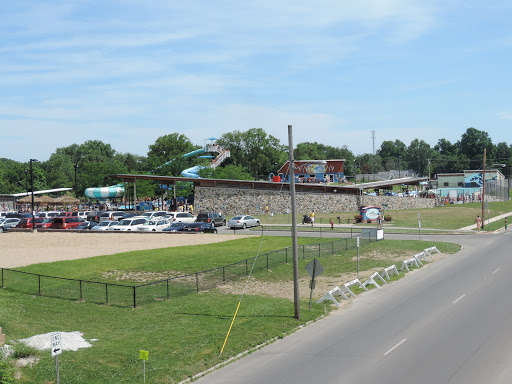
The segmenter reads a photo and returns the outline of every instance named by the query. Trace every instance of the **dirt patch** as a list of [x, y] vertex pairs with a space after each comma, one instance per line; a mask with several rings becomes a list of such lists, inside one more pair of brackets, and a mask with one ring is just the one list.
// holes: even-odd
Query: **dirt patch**
[[33, 264], [66, 260], [72, 260], [97, 256], [114, 254], [129, 251], [217, 243], [252, 236], [237, 235], [209, 234], [136, 233], [95, 233], [91, 232], [79, 233], [71, 232], [9, 232], [0, 234], [0, 267], [7, 268], [14, 268]]

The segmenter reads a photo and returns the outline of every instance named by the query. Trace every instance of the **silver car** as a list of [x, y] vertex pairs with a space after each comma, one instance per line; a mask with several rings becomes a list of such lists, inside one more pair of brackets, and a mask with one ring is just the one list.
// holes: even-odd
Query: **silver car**
[[248, 215], [238, 215], [229, 220], [227, 224], [229, 228], [235, 229], [236, 228], [240, 228], [245, 229], [251, 227], [256, 227], [260, 225], [260, 220]]

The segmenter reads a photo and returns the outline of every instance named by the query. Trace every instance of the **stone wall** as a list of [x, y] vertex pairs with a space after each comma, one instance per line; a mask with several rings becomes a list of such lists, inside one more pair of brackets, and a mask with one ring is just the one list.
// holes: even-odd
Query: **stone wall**
[[[292, 204], [289, 191], [282, 192], [247, 189], [223, 188], [195, 187], [194, 204], [196, 212], [201, 211], [221, 211], [228, 216], [239, 214], [248, 214], [257, 216], [265, 213], [265, 207], [269, 206], [269, 211], [275, 214], [285, 214]], [[355, 196], [342, 194], [304, 193], [296, 192], [297, 215], [309, 214], [313, 209], [317, 212], [321, 213], [357, 211], [360, 205], [377, 205], [388, 204], [387, 210], [404, 209], [431, 208], [435, 206], [435, 200], [431, 199], [387, 196]]]

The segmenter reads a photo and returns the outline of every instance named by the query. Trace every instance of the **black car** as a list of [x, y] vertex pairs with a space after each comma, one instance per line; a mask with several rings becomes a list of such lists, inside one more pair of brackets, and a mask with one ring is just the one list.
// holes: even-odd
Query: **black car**
[[99, 218], [102, 212], [100, 211], [92, 211], [88, 213], [86, 217], [86, 220], [89, 221], [99, 222]]
[[86, 221], [81, 223], [75, 228], [73, 229], [77, 230], [89, 230], [93, 227], [97, 225], [98, 223], [91, 221]]
[[192, 232], [213, 233], [217, 233], [217, 230], [213, 224], [211, 223], [199, 222], [195, 222], [197, 223], [189, 224], [186, 228], [185, 226], [184, 231]]
[[215, 226], [225, 226], [226, 224], [226, 220], [224, 216], [216, 212], [202, 212], [197, 215], [196, 222], [210, 223], [214, 225]]
[[180, 232], [184, 231], [187, 226], [192, 225], [189, 223], [177, 222], [179, 223], [174, 223], [167, 227], [162, 230], [162, 231], [167, 232]]

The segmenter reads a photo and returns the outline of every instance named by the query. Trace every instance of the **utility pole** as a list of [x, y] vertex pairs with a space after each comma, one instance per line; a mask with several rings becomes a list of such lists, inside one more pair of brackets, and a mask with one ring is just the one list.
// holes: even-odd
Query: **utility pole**
[[294, 160], [292, 125], [288, 125], [289, 153], [289, 163], [290, 185], [291, 200], [292, 222], [292, 242], [293, 264], [294, 295], [295, 318], [300, 321], [300, 309], [299, 286], [298, 256], [297, 222], [296, 213], [295, 181]]
[[482, 221], [481, 225], [481, 229], [484, 229], [484, 225], [485, 219], [484, 221], [485, 201], [485, 178], [486, 156], [486, 148], [484, 148], [483, 159], [483, 177], [482, 196], [482, 214], [481, 221]]

